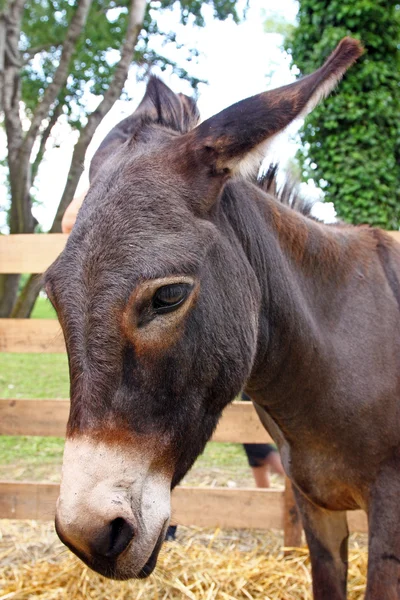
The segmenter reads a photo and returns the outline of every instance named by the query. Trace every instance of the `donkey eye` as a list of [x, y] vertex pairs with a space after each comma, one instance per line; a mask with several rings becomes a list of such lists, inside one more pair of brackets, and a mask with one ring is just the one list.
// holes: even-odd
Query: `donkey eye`
[[152, 305], [155, 312], [159, 314], [163, 314], [174, 310], [184, 303], [193, 287], [192, 285], [184, 283], [178, 283], [160, 287], [153, 296]]

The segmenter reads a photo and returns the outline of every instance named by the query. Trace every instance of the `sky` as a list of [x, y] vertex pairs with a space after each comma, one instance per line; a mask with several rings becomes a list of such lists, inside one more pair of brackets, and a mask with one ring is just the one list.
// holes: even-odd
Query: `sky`
[[[161, 29], [176, 31], [178, 42], [199, 49], [200, 57], [185, 64], [184, 58], [189, 54], [185, 48], [177, 52], [173, 44], [162, 46], [153, 40], [154, 49], [177, 61], [196, 77], [207, 80], [208, 84], [199, 84], [198, 103], [202, 119], [207, 118], [235, 102], [251, 95], [294, 81], [295, 75], [290, 68], [290, 57], [282, 50], [283, 39], [281, 35], [264, 33], [265, 17], [274, 14], [291, 23], [295, 23], [298, 5], [296, 0], [250, 0], [246, 20], [236, 25], [231, 18], [221, 22], [213, 19], [210, 7], [204, 6], [206, 27], [183, 26], [179, 22], [178, 10], [160, 12], [159, 25]], [[34, 214], [45, 230], [50, 227], [64, 187], [77, 134], [70, 131], [66, 123], [61, 121], [54, 129], [54, 134], [50, 144], [55, 147], [46, 154], [38, 175], [36, 195], [42, 204], [34, 208]], [[137, 83], [133, 68], [124, 87], [132, 101], [118, 101], [100, 125], [88, 150], [85, 162], [86, 168], [95, 150], [107, 133], [119, 120], [132, 113], [140, 101], [145, 91], [145, 82]], [[266, 162], [278, 162], [284, 167], [295, 154], [299, 143], [296, 133], [302, 123], [296, 123], [275, 141], [269, 152]], [[175, 91], [193, 95], [188, 83], [169, 73], [156, 73]], [[322, 216], [331, 219], [334, 215], [333, 205], [324, 205]], [[88, 186], [86, 170], [78, 187], [77, 193], [84, 191]], [[305, 192], [317, 198], [320, 192], [310, 184]], [[89, 97], [88, 101], [94, 110], [98, 99]], [[0, 202], [5, 197], [0, 188]]]

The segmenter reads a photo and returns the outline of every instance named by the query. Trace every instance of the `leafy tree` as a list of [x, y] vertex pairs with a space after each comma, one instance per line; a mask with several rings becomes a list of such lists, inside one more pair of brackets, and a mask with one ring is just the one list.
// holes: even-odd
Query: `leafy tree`
[[283, 15], [278, 12], [269, 10], [270, 11], [263, 10], [262, 13], [264, 20], [264, 31], [267, 33], [271, 33], [281, 35], [287, 38], [292, 34], [294, 26], [291, 22], [286, 19]]
[[303, 148], [299, 153], [304, 178], [311, 178], [325, 190], [326, 200], [334, 201], [339, 217], [354, 223], [365, 223], [390, 229], [398, 229], [400, 225], [400, 36], [400, 7], [396, 0], [301, 0], [297, 27], [285, 44], [291, 53], [294, 62], [303, 74], [310, 72], [320, 65], [340, 40], [347, 35], [360, 39], [365, 47], [365, 54], [345, 76], [337, 94], [330, 97], [307, 118], [301, 133]]
[[[62, 215], [73, 196], [83, 168], [85, 152], [99, 123], [120, 96], [131, 64], [141, 65], [143, 71], [156, 64], [164, 68], [168, 65], [183, 77], [189, 78], [194, 85], [198, 82], [175, 63], [154, 52], [148, 44], [152, 36], [162, 36], [165, 42], [176, 44], [174, 32], [161, 32], [156, 21], [159, 12], [179, 5], [182, 22], [186, 23], [191, 17], [198, 26], [203, 26], [202, 8], [204, 4], [212, 5], [216, 19], [223, 19], [229, 16], [238, 19], [235, 7], [237, 0], [29, 0], [0, 0], [0, 104], [7, 141], [7, 158], [10, 198], [9, 225], [11, 233], [33, 233], [38, 228], [32, 213], [33, 185], [54, 126], [62, 115], [67, 115], [69, 124], [80, 135], [75, 147], [66, 185], [50, 232], [60, 232]], [[0, 276], [0, 316], [29, 316], [40, 285], [38, 276], [30, 276], [17, 300], [20, 275]], [[87, 107], [88, 94], [98, 96], [98, 107], [90, 113]], [[112, 59], [117, 51], [118, 59], [113, 64]]]

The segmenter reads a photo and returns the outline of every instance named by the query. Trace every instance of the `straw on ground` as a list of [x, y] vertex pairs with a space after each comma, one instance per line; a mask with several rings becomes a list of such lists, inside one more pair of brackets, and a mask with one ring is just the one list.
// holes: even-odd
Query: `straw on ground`
[[[186, 600], [311, 600], [311, 581], [308, 552], [305, 548], [294, 550], [290, 556], [283, 557], [281, 534], [277, 532], [221, 531], [214, 532], [192, 528], [180, 528], [178, 542], [166, 544], [162, 552], [156, 572], [148, 579], [143, 581], [117, 582], [108, 580], [92, 572], [62, 547], [55, 537], [51, 525], [32, 522], [3, 521], [0, 525], [0, 600], [66, 600]], [[365, 591], [365, 582], [367, 555], [363, 539], [360, 545], [356, 540], [350, 553], [349, 586], [349, 600], [361, 600]]]

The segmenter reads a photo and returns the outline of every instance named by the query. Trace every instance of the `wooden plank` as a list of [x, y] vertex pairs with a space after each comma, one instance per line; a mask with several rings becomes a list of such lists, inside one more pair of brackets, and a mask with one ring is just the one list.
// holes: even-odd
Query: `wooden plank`
[[[13, 353], [20, 352], [38, 353], [39, 352], [48, 353], [65, 352], [65, 346], [60, 328], [56, 320], [34, 319], [0, 319], [0, 352], [9, 352]], [[47, 237], [39, 233], [38, 235], [12, 236], [0, 236], [0, 261], [5, 260], [2, 254], [1, 244], [5, 239], [17, 237], [26, 238]], [[400, 232], [390, 232], [397, 239], [400, 243]], [[53, 234], [46, 236], [49, 237], [57, 236], [60, 234]], [[30, 250], [30, 245], [28, 248], [28, 255]], [[62, 236], [64, 240], [67, 236]], [[46, 245], [41, 243], [41, 247]]]
[[[0, 273], [43, 273], [57, 257], [64, 247], [68, 236], [64, 234], [15, 234], [13, 235], [0, 235]], [[387, 232], [400, 243], [400, 231], [391, 231]]]
[[[0, 435], [54, 436], [59, 437], [64, 437], [69, 411], [69, 400], [38, 399], [34, 400], [24, 399], [0, 399]], [[270, 437], [264, 429], [251, 403], [245, 402], [235, 402], [226, 408], [212, 440], [220, 442], [245, 443], [260, 443], [272, 441]]]
[[[193, 525], [201, 527], [250, 528], [268, 529], [272, 527], [279, 528], [282, 523], [282, 491], [266, 490], [215, 488], [177, 487], [172, 494], [172, 520], [174, 524]], [[58, 484], [44, 483], [0, 481], [0, 518], [17, 519], [51, 520], [54, 516], [55, 506], [59, 491]]]
[[0, 236], [0, 273], [43, 273], [47, 268], [57, 257], [64, 248], [68, 236], [64, 234], [16, 234], [12, 235], [4, 235]]
[[15, 519], [51, 520], [54, 518], [56, 501], [59, 493], [59, 485], [50, 483], [41, 483], [0, 481], [0, 518]]
[[[210, 488], [188, 487], [177, 487], [173, 492], [172, 499], [172, 523], [188, 526], [234, 528], [255, 528], [259, 529], [282, 528], [283, 520], [283, 491], [277, 490]], [[41, 483], [0, 481], [0, 518], [17, 519], [51, 520], [54, 516], [55, 506], [59, 491], [59, 485], [50, 483]], [[367, 532], [367, 523], [365, 515], [359, 511], [348, 513], [351, 531]]]
[[283, 522], [283, 491], [278, 490], [252, 489], [206, 488], [177, 487], [172, 493], [172, 516], [171, 520], [174, 524], [191, 525], [202, 527], [212, 527], [248, 529], [281, 529]]
[[0, 319], [0, 352], [21, 353], [65, 353], [65, 345], [63, 335], [58, 321], [54, 319]]
[[350, 531], [364, 533], [368, 532], [368, 521], [367, 516], [365, 512], [360, 510], [355, 511], [349, 511], [347, 514], [348, 518], [348, 522]]
[[[284, 533], [284, 547], [291, 548], [300, 547], [302, 544], [302, 533], [303, 529], [301, 517], [293, 491], [293, 487], [289, 478], [285, 476], [284, 507], [284, 521], [283, 525]], [[290, 554], [290, 549], [284, 553], [286, 554]]]
[[64, 437], [69, 413], [70, 404], [69, 400], [49, 400], [43, 399], [37, 400], [15, 399], [0, 399], [0, 435], [49, 436]]
[[263, 426], [251, 402], [234, 402], [225, 408], [223, 415], [212, 438], [212, 441], [220, 442], [253, 443], [273, 443], [272, 439]]

